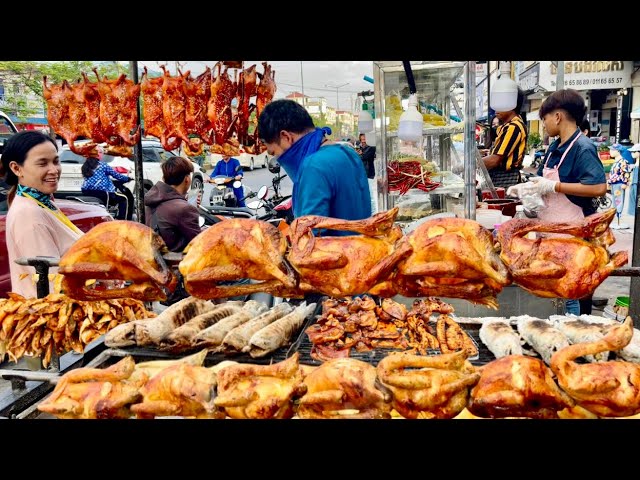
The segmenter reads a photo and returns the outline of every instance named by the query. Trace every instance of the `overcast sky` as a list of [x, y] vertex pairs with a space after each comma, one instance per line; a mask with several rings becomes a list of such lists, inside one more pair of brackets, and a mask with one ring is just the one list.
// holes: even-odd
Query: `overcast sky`
[[[374, 85], [362, 79], [365, 75], [373, 78], [373, 61], [367, 61], [271, 61], [267, 60], [275, 72], [275, 80], [277, 87], [275, 98], [283, 98], [293, 92], [303, 92], [306, 96], [317, 97], [325, 97], [329, 106], [343, 110], [351, 110], [357, 93], [366, 90], [372, 90]], [[179, 62], [182, 71], [191, 70], [193, 77], [203, 72], [207, 66], [213, 67], [217, 61], [199, 61], [195, 62]], [[160, 64], [168, 65], [170, 72], [175, 73], [175, 61], [165, 62], [152, 62], [145, 61], [139, 62], [140, 66], [146, 65], [151, 69], [158, 70]], [[250, 60], [245, 62], [245, 68], [257, 63], [258, 73], [263, 71], [262, 60]]]

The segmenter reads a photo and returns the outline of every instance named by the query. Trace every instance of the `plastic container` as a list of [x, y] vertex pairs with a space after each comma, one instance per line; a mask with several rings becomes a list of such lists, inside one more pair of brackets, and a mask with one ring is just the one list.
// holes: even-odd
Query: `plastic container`
[[513, 218], [521, 218], [525, 219], [527, 218], [524, 211], [524, 206], [522, 205], [516, 205], [515, 209], [515, 213], [513, 216]]
[[507, 76], [503, 75], [492, 84], [489, 106], [496, 112], [507, 112], [515, 109], [517, 103], [518, 87], [516, 82]]
[[620, 306], [629, 307], [629, 296], [620, 296], [616, 298], [616, 300], [615, 305]]
[[399, 120], [398, 133], [398, 139], [409, 142], [418, 142], [422, 137], [423, 121], [423, 117], [417, 109], [418, 102], [416, 94], [411, 94], [409, 98], [408, 107], [406, 111], [401, 116]]

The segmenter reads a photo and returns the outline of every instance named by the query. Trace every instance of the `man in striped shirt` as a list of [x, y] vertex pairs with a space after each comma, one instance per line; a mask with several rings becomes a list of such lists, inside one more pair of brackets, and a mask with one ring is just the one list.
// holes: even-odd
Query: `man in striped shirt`
[[496, 116], [500, 122], [497, 132], [497, 137], [488, 155], [483, 157], [482, 159], [489, 172], [490, 177], [495, 187], [502, 187], [506, 188], [521, 182], [520, 173], [525, 153], [527, 137], [527, 130], [524, 122], [519, 113], [524, 100], [524, 92], [518, 87], [517, 103], [514, 109], [506, 112], [496, 112]]

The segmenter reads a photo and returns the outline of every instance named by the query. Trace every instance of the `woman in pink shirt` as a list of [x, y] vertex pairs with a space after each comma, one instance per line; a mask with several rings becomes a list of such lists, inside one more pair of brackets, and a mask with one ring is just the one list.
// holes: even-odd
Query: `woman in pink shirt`
[[[55, 204], [52, 194], [57, 191], [61, 170], [56, 143], [52, 138], [38, 131], [22, 131], [12, 136], [6, 143], [2, 152], [0, 172], [11, 187], [7, 196], [9, 208], [6, 220], [6, 239], [11, 275], [12, 291], [26, 297], [37, 297], [37, 288], [31, 277], [35, 272], [33, 267], [17, 265], [14, 260], [20, 257], [48, 256], [61, 257], [82, 234]], [[51, 268], [50, 274], [57, 273], [57, 268]], [[50, 285], [51, 292], [54, 286]]]

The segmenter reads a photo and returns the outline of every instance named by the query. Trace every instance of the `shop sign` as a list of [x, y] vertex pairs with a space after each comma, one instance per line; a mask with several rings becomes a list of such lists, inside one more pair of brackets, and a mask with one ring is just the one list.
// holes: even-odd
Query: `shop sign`
[[484, 63], [477, 63], [475, 64], [476, 70], [476, 81], [477, 83], [479, 77], [483, 78], [487, 76], [487, 64], [486, 62]]
[[[564, 63], [564, 88], [579, 90], [610, 89], [630, 86], [633, 65], [633, 61], [573, 61]], [[540, 74], [539, 83], [541, 87], [552, 91], [556, 91], [557, 66], [550, 61], [540, 62]]]
[[534, 89], [538, 85], [539, 79], [540, 65], [538, 64], [520, 74], [517, 82], [519, 87], [524, 91], [529, 91]]

